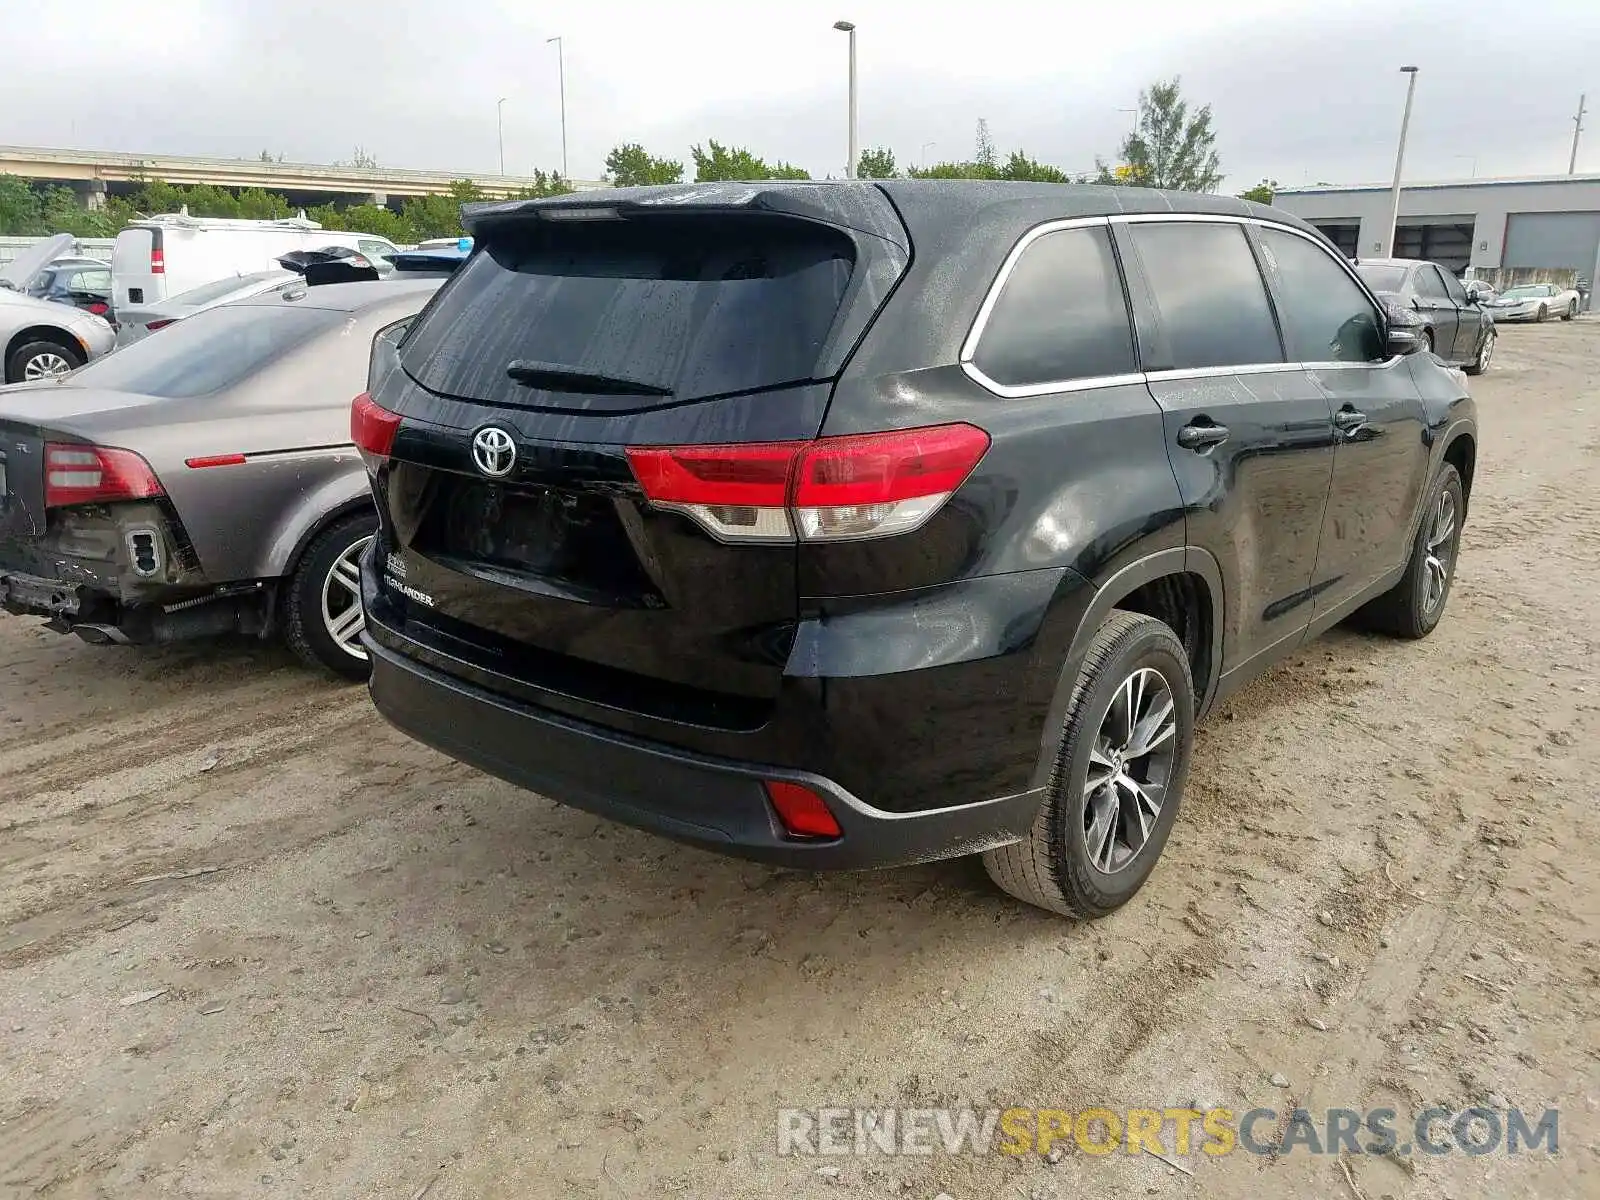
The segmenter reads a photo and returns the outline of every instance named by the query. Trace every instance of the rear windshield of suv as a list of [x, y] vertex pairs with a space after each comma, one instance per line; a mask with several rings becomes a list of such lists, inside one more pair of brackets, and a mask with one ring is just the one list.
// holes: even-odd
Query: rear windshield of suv
[[675, 214], [624, 220], [528, 222], [491, 233], [412, 329], [402, 349], [402, 365], [415, 380], [438, 393], [508, 406], [637, 408], [811, 381], [855, 264], [847, 237], [820, 225], [776, 218], [683, 216]]

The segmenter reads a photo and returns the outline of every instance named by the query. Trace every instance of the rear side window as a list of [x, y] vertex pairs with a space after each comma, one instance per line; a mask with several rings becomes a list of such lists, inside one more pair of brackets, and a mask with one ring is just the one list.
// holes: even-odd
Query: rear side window
[[1422, 297], [1441, 300], [1448, 299], [1448, 291], [1436, 267], [1429, 265], [1418, 268], [1416, 275], [1416, 292]]
[[347, 320], [347, 314], [329, 310], [251, 305], [220, 307], [202, 311], [85, 366], [73, 375], [75, 384], [174, 399], [207, 395], [226, 389], [267, 366], [301, 344]]
[[1367, 297], [1330, 254], [1306, 239], [1265, 227], [1260, 233], [1263, 257], [1277, 289], [1290, 360], [1302, 362], [1369, 362], [1385, 358], [1385, 342], [1378, 315]]
[[1010, 272], [991, 311], [971, 361], [993, 383], [1006, 387], [1030, 387], [1127, 374], [1136, 370], [1131, 323], [1123, 288], [1106, 227], [1060, 230], [1040, 236], [1026, 247]]
[[1151, 286], [1172, 357], [1172, 369], [1196, 369], [1282, 362], [1284, 357], [1261, 275], [1242, 228], [1233, 224], [1196, 222], [1133, 223], [1127, 227]]
[[405, 370], [426, 387], [442, 394], [514, 406], [603, 408], [605, 395], [631, 409], [811, 381], [854, 267], [852, 245], [838, 230], [794, 220], [655, 215], [634, 220], [562, 221], [531, 220], [486, 238], [412, 329], [401, 354]]

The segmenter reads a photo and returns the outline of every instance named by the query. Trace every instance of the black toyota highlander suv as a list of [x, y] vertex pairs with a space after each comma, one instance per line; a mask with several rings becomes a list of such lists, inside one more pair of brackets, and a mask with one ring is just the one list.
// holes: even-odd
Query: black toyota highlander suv
[[368, 390], [352, 406], [353, 437], [370, 465], [382, 523], [362, 575], [373, 700], [389, 722], [450, 755], [562, 802], [714, 849], [804, 868], [866, 867], [978, 853], [1003, 889], [1059, 913], [1098, 916], [1128, 900], [1154, 867], [1178, 811], [1197, 718], [1272, 663], [1347, 616], [1405, 638], [1426, 636], [1443, 615], [1475, 464], [1476, 418], [1461, 375], [1418, 349], [1417, 330], [1383, 308], [1329, 242], [1292, 215], [1230, 198], [1078, 186], [931, 181], [687, 185], [595, 192], [470, 210], [473, 255], [414, 321], [378, 335]]

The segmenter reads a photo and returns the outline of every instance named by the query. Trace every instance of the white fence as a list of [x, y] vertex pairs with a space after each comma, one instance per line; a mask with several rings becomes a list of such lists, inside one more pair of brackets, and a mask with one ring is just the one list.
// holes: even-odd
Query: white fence
[[[110, 261], [115, 239], [107, 238], [81, 238], [76, 240], [75, 247], [63, 253]], [[0, 237], [0, 267], [11, 262], [33, 246], [48, 239], [43, 237]]]

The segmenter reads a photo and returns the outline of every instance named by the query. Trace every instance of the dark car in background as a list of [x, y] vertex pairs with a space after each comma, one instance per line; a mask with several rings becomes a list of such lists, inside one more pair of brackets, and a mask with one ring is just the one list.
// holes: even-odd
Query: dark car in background
[[1459, 373], [1421, 352], [1324, 237], [1283, 211], [1230, 198], [1084, 186], [907, 180], [870, 183], [735, 183], [627, 189], [470, 209], [473, 255], [402, 336], [380, 333], [351, 425], [373, 477], [380, 529], [361, 570], [373, 699], [387, 720], [429, 745], [554, 799], [717, 850], [808, 868], [883, 866], [979, 852], [1000, 887], [1055, 912], [1098, 916], [1129, 900], [1151, 871], [1178, 813], [1197, 717], [1308, 639], [1352, 615], [1400, 637], [1424, 637], [1444, 614], [1475, 461], [1475, 413]]
[[1468, 374], [1479, 375], [1488, 370], [1493, 357], [1496, 335], [1492, 310], [1448, 270], [1430, 261], [1400, 259], [1357, 259], [1354, 265], [1357, 272], [1378, 297], [1415, 310], [1422, 317], [1425, 348], [1450, 364], [1462, 367]]

